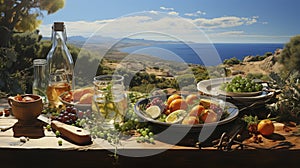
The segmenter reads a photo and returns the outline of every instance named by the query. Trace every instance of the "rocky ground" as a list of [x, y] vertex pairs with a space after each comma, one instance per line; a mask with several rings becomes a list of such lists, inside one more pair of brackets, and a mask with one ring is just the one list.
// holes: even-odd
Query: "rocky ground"
[[261, 74], [266, 75], [272, 72], [280, 72], [280, 70], [282, 66], [278, 61], [278, 58], [280, 54], [281, 50], [282, 49], [277, 49], [274, 54], [268, 57], [261, 61], [255, 61], [252, 59], [256, 57], [252, 56], [249, 56], [245, 57], [243, 61], [239, 64], [229, 66], [225, 67], [232, 71], [230, 72], [234, 75], [239, 74], [244, 74], [246, 75], [250, 73], [255, 74]]

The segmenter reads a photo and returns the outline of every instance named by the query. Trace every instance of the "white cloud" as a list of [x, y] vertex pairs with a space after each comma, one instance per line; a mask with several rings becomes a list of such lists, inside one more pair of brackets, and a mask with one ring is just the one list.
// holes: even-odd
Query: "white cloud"
[[251, 18], [243, 18], [245, 17], [241, 18], [246, 21], [246, 24], [250, 25], [256, 23], [259, 18], [258, 16], [254, 16]]
[[193, 13], [186, 13], [183, 15], [188, 16], [192, 17], [190, 16], [197, 16]]
[[168, 12], [169, 16], [170, 15], [178, 16], [180, 14], [178, 12], [172, 11], [173, 12]]
[[242, 35], [246, 32], [242, 31], [228, 31], [226, 32], [222, 32], [210, 34], [210, 36], [215, 36], [213, 37], [222, 36], [230, 36], [234, 35], [232, 36]]
[[223, 16], [225, 17], [221, 17], [209, 19], [203, 18], [199, 18], [192, 20], [192, 22], [201, 28], [211, 29], [218, 28], [224, 28], [235, 27], [245, 25], [249, 25], [253, 24], [257, 22], [257, 18], [255, 17], [247, 18], [243, 17], [231, 16]]
[[162, 6], [161, 5], [160, 9], [166, 11], [173, 11], [175, 9], [173, 8], [169, 8]]
[[160, 12], [152, 10], [150, 11], [149, 12], [149, 13], [154, 14], [158, 14]]
[[206, 15], [206, 12], [200, 11], [195, 12], [200, 15]]
[[196, 17], [202, 15], [206, 15], [206, 12], [201, 11], [197, 11], [193, 13], [186, 13], [183, 15], [191, 17]]
[[[248, 26], [257, 22], [259, 18], [255, 16], [247, 18], [246, 17], [228, 16], [213, 18], [210, 19], [206, 18], [196, 18], [196, 19], [177, 17], [178, 13], [174, 11], [166, 13], [161, 13], [157, 11], [151, 11], [146, 14], [125, 16], [117, 19], [105, 20], [100, 20], [92, 22], [86, 21], [65, 22], [67, 30], [68, 36], [79, 36], [90, 37], [94, 33], [103, 36], [118, 38], [126, 37], [132, 35], [150, 38], [158, 40], [162, 40], [162, 38], [170, 38], [174, 36], [181, 38], [185, 38], [189, 41], [196, 41], [194, 42], [204, 41], [200, 38], [204, 38], [205, 34], [202, 30], [209, 34], [212, 38], [225, 37], [229, 37], [245, 35], [245, 32], [241, 31], [227, 31], [229, 27], [230, 29], [241, 26]], [[51, 25], [46, 25], [42, 24], [39, 28], [42, 35], [45, 36], [51, 36]], [[153, 32], [147, 34], [143, 32]]]
[[174, 8], [169, 8], [161, 6], [160, 9], [164, 11], [168, 12], [169, 16], [170, 15], [178, 16], [180, 14], [178, 12], [174, 11]]

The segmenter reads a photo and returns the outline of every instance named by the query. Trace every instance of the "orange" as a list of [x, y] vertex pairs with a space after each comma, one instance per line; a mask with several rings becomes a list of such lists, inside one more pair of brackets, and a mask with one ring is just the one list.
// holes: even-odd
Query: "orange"
[[218, 116], [217, 115], [213, 110], [209, 109], [206, 110], [202, 113], [200, 117], [203, 122], [207, 123], [216, 122], [218, 120]]
[[169, 115], [171, 113], [169, 109], [167, 109], [163, 112], [167, 115]]
[[275, 129], [274, 125], [272, 121], [268, 119], [263, 119], [265, 120], [261, 120], [258, 124], [257, 127], [257, 131], [261, 134], [265, 136], [266, 136], [270, 135], [274, 133], [274, 129]]
[[167, 100], [167, 105], [169, 106], [173, 100], [178, 99], [182, 99], [182, 97], [181, 96], [177, 94], [172, 94], [174, 95], [169, 96]]
[[201, 105], [197, 105], [193, 107], [189, 113], [189, 116], [194, 116], [198, 117], [204, 112], [205, 108]]
[[194, 116], [188, 116], [184, 118], [182, 122], [182, 124], [187, 125], [192, 125], [199, 124], [199, 118]]
[[199, 99], [197, 95], [195, 94], [190, 94], [186, 97], [186, 101], [188, 105], [191, 105], [195, 104], [198, 99]]
[[205, 107], [206, 108], [210, 108], [211, 102], [211, 100], [207, 99], [201, 99], [199, 104]]
[[207, 109], [208, 109], [213, 105], [214, 106], [218, 106], [218, 103], [210, 99], [201, 99], [199, 103], [199, 104], [203, 106]]
[[185, 100], [183, 99], [176, 99], [172, 101], [169, 106], [170, 113], [174, 112], [175, 111], [180, 109], [185, 110], [187, 110], [188, 106]]

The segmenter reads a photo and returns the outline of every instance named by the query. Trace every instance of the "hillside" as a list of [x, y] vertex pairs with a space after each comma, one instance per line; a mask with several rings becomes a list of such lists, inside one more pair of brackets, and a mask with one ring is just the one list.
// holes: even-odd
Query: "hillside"
[[277, 49], [274, 54], [268, 57], [261, 61], [251, 61], [251, 55], [249, 60], [249, 57], [245, 57], [245, 59], [239, 64], [228, 66], [226, 66], [231, 72], [233, 75], [238, 74], [242, 74], [246, 75], [250, 73], [255, 74], [260, 74], [267, 75], [272, 72], [279, 72], [282, 66], [278, 61], [278, 58], [282, 50], [281, 49]]

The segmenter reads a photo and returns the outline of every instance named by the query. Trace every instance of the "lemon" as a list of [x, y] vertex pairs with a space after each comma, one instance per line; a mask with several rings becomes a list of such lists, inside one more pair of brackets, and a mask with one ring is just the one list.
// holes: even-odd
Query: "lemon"
[[173, 124], [181, 122], [186, 114], [186, 111], [184, 110], [177, 110], [173, 112], [167, 116], [165, 120], [167, 124], [168, 123], [172, 123]]
[[145, 112], [152, 118], [154, 119], [160, 116], [161, 112], [161, 110], [159, 106], [155, 105], [148, 107]]

